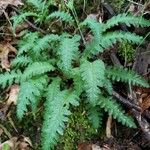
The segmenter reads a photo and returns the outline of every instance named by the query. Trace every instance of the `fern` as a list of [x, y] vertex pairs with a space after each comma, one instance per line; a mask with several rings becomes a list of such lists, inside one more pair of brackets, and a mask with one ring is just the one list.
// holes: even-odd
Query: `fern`
[[92, 62], [92, 63], [88, 61], [85, 61], [82, 65], [81, 63], [80, 71], [81, 69], [81, 74], [82, 78], [85, 83], [84, 86], [86, 90], [87, 95], [89, 100], [92, 105], [95, 105], [98, 99], [98, 94], [99, 96], [100, 91], [99, 87], [102, 87], [103, 86], [103, 82], [105, 73], [105, 68], [104, 63], [100, 60], [99, 60]]
[[19, 119], [22, 119], [24, 114], [25, 114], [26, 111], [27, 113], [27, 105], [31, 105], [34, 110], [36, 106], [38, 101], [38, 97], [39, 99], [42, 93], [43, 88], [44, 90], [46, 83], [47, 85], [47, 82], [45, 78], [46, 77], [40, 77], [40, 78], [29, 80], [25, 82], [21, 83], [20, 88], [20, 90], [17, 103], [17, 115]]
[[58, 80], [54, 80], [51, 84], [48, 89], [47, 97], [46, 108], [44, 118], [45, 121], [44, 122], [42, 132], [43, 149], [45, 150], [49, 150], [49, 149], [54, 147], [55, 144], [58, 139], [58, 134], [63, 134], [63, 131], [65, 127], [65, 122], [69, 121], [68, 120], [68, 116], [72, 113], [68, 110], [70, 104], [75, 105], [75, 106], [78, 105], [76, 94], [75, 96], [74, 93], [70, 93], [69, 91], [59, 91], [59, 82]]
[[51, 35], [47, 35], [42, 38], [37, 39], [35, 43], [36, 44], [33, 48], [32, 51], [34, 51], [36, 55], [37, 54], [41, 54], [41, 50], [42, 51], [49, 48], [50, 47], [50, 43], [53, 41], [56, 42], [54, 41], [59, 41], [59, 36], [58, 35], [50, 34]]
[[129, 127], [136, 128], [136, 126], [132, 118], [124, 114], [124, 112], [121, 108], [121, 106], [117, 105], [119, 104], [115, 102], [117, 101], [110, 99], [112, 98], [106, 98], [101, 95], [99, 98], [99, 106], [105, 110], [105, 111], [109, 113], [109, 115], [112, 115], [114, 119], [117, 119], [117, 121], [122, 123], [122, 124], [127, 126]]
[[[59, 53], [62, 64], [62, 67], [66, 70], [68, 70], [72, 68], [71, 66], [73, 59], [74, 61], [77, 57], [79, 52], [78, 53], [78, 48], [79, 44], [80, 36], [76, 35], [72, 38], [64, 38], [62, 39], [60, 45], [59, 50], [58, 54]], [[69, 46], [68, 44], [69, 42]]]
[[137, 17], [130, 15], [126, 13], [122, 13], [124, 14], [120, 14], [118, 15], [113, 17], [106, 22], [103, 26], [103, 31], [107, 31], [106, 30], [111, 28], [119, 24], [119, 23], [123, 23], [127, 25], [127, 26], [131, 26], [131, 25], [139, 27], [139, 26], [143, 27], [147, 27], [150, 26], [150, 21], [146, 20], [145, 19], [141, 17]]
[[40, 75], [47, 72], [55, 70], [54, 69], [54, 67], [50, 64], [46, 62], [35, 62], [33, 63], [26, 68], [22, 76], [22, 80], [26, 80], [34, 76]]
[[4, 87], [9, 86], [11, 85], [15, 82], [18, 82], [19, 81], [22, 74], [21, 75], [21, 71], [17, 70], [18, 71], [14, 71], [3, 73], [5, 74], [0, 74], [0, 86], [1, 84], [2, 88], [6, 88]]
[[72, 74], [74, 75], [72, 75], [74, 83], [73, 82], [74, 86], [74, 90], [76, 91], [77, 95], [81, 95], [81, 94], [84, 90], [83, 83], [84, 85], [84, 83], [81, 76], [80, 68], [75, 68], [73, 69], [72, 70]]
[[42, 1], [44, 0], [27, 0], [27, 4], [28, 3], [35, 7], [38, 11], [43, 12], [44, 8], [45, 10], [45, 4], [46, 6], [45, 2]]
[[[140, 43], [143, 38], [133, 33], [120, 31], [117, 30], [113, 32], [107, 31], [120, 23], [123, 23], [129, 26], [133, 25], [145, 27], [150, 26], [149, 21], [141, 18], [125, 14], [121, 14], [112, 18], [105, 23], [101, 23], [96, 20], [89, 17], [80, 23], [74, 11], [73, 1], [69, 1], [66, 5], [71, 10], [75, 17], [73, 18], [70, 13], [59, 10], [60, 11], [53, 12], [47, 17], [52, 0], [48, 1], [39, 0], [29, 0], [26, 2], [34, 8], [32, 12], [25, 12], [13, 17], [13, 25], [14, 31], [18, 24], [22, 23], [27, 17], [31, 17], [33, 21], [37, 26], [41, 25], [48, 33], [44, 35], [38, 32], [33, 32], [27, 31], [23, 37], [19, 40], [17, 57], [12, 61], [12, 71], [4, 73], [0, 75], [0, 84], [4, 88], [14, 83], [20, 84], [20, 89], [17, 104], [17, 115], [20, 121], [31, 106], [33, 112], [37, 110], [39, 102], [43, 99], [45, 100], [44, 106], [44, 120], [42, 128], [42, 150], [49, 150], [54, 148], [59, 138], [59, 134], [63, 134], [68, 117], [71, 113], [70, 108], [70, 104], [74, 107], [79, 105], [79, 101], [86, 100], [86, 108], [89, 119], [94, 127], [97, 129], [101, 126], [103, 115], [104, 114], [103, 109], [124, 125], [131, 127], [136, 127], [132, 119], [126, 115], [119, 104], [111, 98], [107, 97], [112, 95], [113, 87], [112, 80], [128, 83], [134, 85], [138, 85], [146, 87], [149, 87], [148, 83], [135, 73], [122, 68], [114, 67], [105, 67], [106, 65], [105, 60], [102, 61], [99, 53], [103, 53], [105, 49], [110, 47], [117, 42], [127, 41], [134, 44]], [[58, 19], [66, 23], [65, 30], [66, 32], [60, 32], [54, 33], [52, 28], [48, 28], [49, 22], [54, 18]], [[86, 31], [90, 31], [91, 39], [83, 44], [80, 38], [84, 41], [84, 36], [86, 36]], [[74, 18], [75, 18], [77, 24], [77, 28], [74, 23]], [[67, 26], [67, 24], [73, 25], [73, 27]], [[80, 29], [80, 34], [77, 32], [79, 31], [75, 29]]]
[[147, 87], [148, 89], [149, 85], [146, 80], [144, 80], [141, 76], [137, 75], [134, 71], [125, 69], [120, 67], [108, 67], [106, 70], [106, 75], [109, 76], [107, 77], [112, 79], [112, 80], [125, 82], [127, 83], [131, 83], [132, 85], [136, 85], [146, 87]]
[[100, 128], [102, 124], [102, 120], [103, 114], [102, 110], [99, 109], [99, 106], [97, 106], [93, 107], [92, 105], [88, 104], [87, 103], [86, 108], [88, 113], [88, 117], [94, 128], [96, 129]]
[[32, 59], [30, 57], [24, 56], [18, 56], [20, 57], [16, 57], [11, 63], [12, 66], [15, 67], [22, 67], [26, 66], [30, 63], [32, 63]]
[[62, 12], [59, 11], [58, 11], [51, 13], [47, 18], [47, 20], [54, 18], [56, 18], [60, 19], [65, 22], [68, 23], [73, 23], [74, 22], [73, 18], [69, 13], [61, 11]]
[[22, 41], [19, 42], [19, 50], [18, 55], [22, 55], [24, 53], [32, 50], [36, 44], [37, 39], [38, 41], [39, 36], [37, 32], [31, 33], [33, 32], [30, 32], [28, 33], [24, 36]]
[[116, 32], [109, 33], [103, 36], [103, 38], [100, 44], [106, 49], [113, 45], [114, 44], [118, 41], [120, 42], [125, 41], [127, 41], [131, 43], [139, 44], [143, 39], [143, 38], [139, 36], [129, 32], [118, 32], [114, 31]]
[[103, 52], [103, 48], [100, 44], [101, 39], [102, 35], [102, 25], [95, 20], [90, 18], [87, 18], [84, 22], [80, 24], [81, 28], [83, 26], [87, 26], [91, 29], [93, 36], [91, 41], [86, 44], [86, 48], [84, 52], [83, 57], [86, 57], [90, 55], [91, 54], [96, 54], [98, 52]]
[[39, 16], [35, 13], [31, 12], [25, 12], [27, 13], [23, 13], [19, 15], [17, 15], [12, 17], [13, 23], [13, 30], [14, 34], [17, 26], [18, 25], [24, 22], [26, 18], [32, 16], [37, 17]]

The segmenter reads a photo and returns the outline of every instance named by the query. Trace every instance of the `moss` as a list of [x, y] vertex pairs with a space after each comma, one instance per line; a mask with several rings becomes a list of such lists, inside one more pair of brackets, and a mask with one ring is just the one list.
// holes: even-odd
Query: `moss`
[[131, 62], [133, 60], [135, 53], [135, 48], [134, 50], [133, 45], [128, 43], [129, 42], [122, 42], [119, 46], [118, 51], [119, 55], [124, 59], [126, 63]]
[[97, 134], [97, 132], [92, 126], [89, 122], [89, 121], [86, 114], [84, 110], [80, 107], [81, 108], [76, 109], [74, 113], [70, 116], [69, 121], [67, 125], [66, 129], [63, 136], [61, 138], [60, 143], [57, 149], [70, 150], [76, 150], [77, 148], [78, 143], [91, 140], [93, 136]]

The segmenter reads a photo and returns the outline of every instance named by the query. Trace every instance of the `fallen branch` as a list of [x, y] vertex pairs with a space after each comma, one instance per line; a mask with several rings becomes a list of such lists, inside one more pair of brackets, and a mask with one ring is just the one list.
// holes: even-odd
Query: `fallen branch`
[[113, 96], [117, 98], [117, 100], [118, 100], [126, 106], [130, 108], [134, 109], [141, 112], [141, 108], [137, 105], [133, 103], [132, 103], [123, 97], [118, 93], [114, 91], [113, 92]]

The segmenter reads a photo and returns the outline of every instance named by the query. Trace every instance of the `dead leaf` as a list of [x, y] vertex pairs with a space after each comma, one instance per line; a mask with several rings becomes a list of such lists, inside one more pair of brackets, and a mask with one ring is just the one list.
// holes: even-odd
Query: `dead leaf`
[[19, 5], [23, 5], [22, 1], [20, 0], [0, 0], [0, 15], [2, 15], [5, 11], [5, 10], [8, 6], [9, 5], [15, 6], [18, 7]]
[[15, 149], [16, 147], [17, 139], [19, 138], [16, 137], [14, 137], [9, 140], [1, 144], [0, 145], [0, 150], [3, 150], [4, 146], [6, 145], [10, 146], [8, 147], [11, 148], [11, 150], [17, 150]]
[[18, 145], [18, 147], [17, 145], [18, 150], [30, 150], [30, 147], [33, 147], [32, 144], [31, 140], [27, 137], [23, 136], [21, 136], [20, 138], [19, 136], [18, 142], [19, 140]]
[[12, 85], [10, 89], [9, 97], [7, 101], [7, 105], [9, 105], [13, 103], [15, 106], [17, 104], [17, 100], [19, 91], [19, 85]]
[[149, 108], [150, 108], [150, 94], [148, 97], [144, 99], [140, 105], [141, 109], [142, 107], [142, 112], [143, 112]]
[[6, 42], [7, 43], [4, 42], [2, 43], [0, 43], [0, 56], [1, 64], [2, 68], [7, 70], [8, 72], [10, 69], [10, 63], [8, 59], [8, 56], [10, 52], [12, 52], [16, 54], [16, 50], [17, 51], [10, 43]]
[[101, 146], [95, 145], [97, 144], [92, 144], [92, 150], [103, 150], [99, 147]]
[[6, 141], [0, 145], [0, 150], [2, 150], [4, 146], [4, 145], [8, 145], [9, 146], [11, 150], [30, 150], [30, 147], [32, 147], [32, 145], [31, 141], [28, 137], [22, 136], [21, 137], [17, 138], [19, 137], [14, 137], [9, 140]]
[[83, 142], [85, 143], [80, 143], [78, 146], [78, 150], [92, 150], [92, 144], [87, 143]]
[[91, 144], [84, 142], [82, 144], [81, 142], [78, 146], [78, 150], [102, 150], [102, 148], [99, 148], [101, 147], [95, 144]]

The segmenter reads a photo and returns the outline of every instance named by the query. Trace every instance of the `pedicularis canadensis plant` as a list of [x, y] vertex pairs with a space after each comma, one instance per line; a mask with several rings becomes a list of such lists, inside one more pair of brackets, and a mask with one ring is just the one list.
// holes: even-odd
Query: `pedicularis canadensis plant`
[[[105, 64], [103, 60], [100, 59], [96, 56], [103, 53], [105, 49], [107, 49], [117, 42], [127, 41], [136, 44], [140, 43], [143, 39], [142, 37], [130, 32], [119, 31], [117, 30], [110, 32], [111, 28], [121, 23], [127, 26], [138, 26], [145, 27], [150, 26], [150, 21], [124, 13], [113, 17], [103, 24], [92, 18], [88, 17], [82, 22], [79, 22], [73, 5], [73, 1], [66, 2], [66, 12], [60, 10], [55, 12], [49, 12], [49, 7], [52, 3], [52, 1], [45, 2], [41, 0], [27, 0], [27, 3], [33, 7], [34, 12], [24, 12], [19, 15], [13, 17], [13, 22], [14, 32], [17, 25], [23, 22], [25, 18], [30, 17], [36, 24], [44, 27], [56, 23], [57, 25], [61, 23], [61, 28], [65, 30], [58, 33], [53, 34], [49, 27], [49, 34], [44, 35], [38, 32], [34, 32], [26, 31], [24, 37], [19, 40], [18, 47], [18, 53], [16, 58], [12, 62], [12, 71], [4, 73], [0, 75], [0, 84], [4, 88], [15, 83], [20, 85], [20, 89], [17, 104], [17, 115], [20, 121], [28, 110], [27, 108], [31, 107], [34, 113], [37, 109], [41, 100], [44, 101], [44, 119], [42, 129], [42, 149], [45, 150], [53, 149], [58, 140], [59, 135], [63, 133], [68, 117], [71, 113], [70, 106], [78, 106], [83, 99], [86, 105], [85, 104], [90, 120], [95, 128], [99, 128], [102, 121], [102, 114], [106, 112], [119, 122], [126, 126], [135, 128], [136, 126], [132, 118], [125, 114], [121, 106], [111, 97], [113, 89], [112, 82], [119, 81], [139, 86], [148, 87], [148, 83], [138, 75], [132, 71], [118, 67], [110, 67]], [[84, 41], [85, 34], [88, 29], [92, 37], [90, 41]]]

